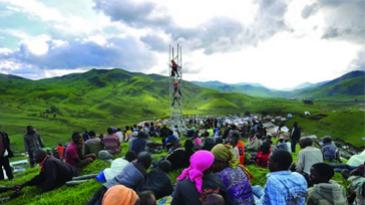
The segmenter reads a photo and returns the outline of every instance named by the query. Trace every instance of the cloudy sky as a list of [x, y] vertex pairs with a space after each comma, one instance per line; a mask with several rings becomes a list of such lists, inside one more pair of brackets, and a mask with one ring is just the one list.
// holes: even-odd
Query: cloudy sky
[[217, 80], [230, 83], [253, 82], [277, 89], [290, 88], [305, 82], [317, 82], [332, 79], [352, 70], [365, 70], [365, 0], [308, 0], [304, 1], [284, 0], [118, 0], [0, 0], [0, 73], [12, 74], [34, 79], [56, 76], [76, 72], [82, 72], [92, 68], [122, 68], [127, 70], [168, 75], [168, 45], [179, 41], [183, 46], [184, 78], [188, 80]]

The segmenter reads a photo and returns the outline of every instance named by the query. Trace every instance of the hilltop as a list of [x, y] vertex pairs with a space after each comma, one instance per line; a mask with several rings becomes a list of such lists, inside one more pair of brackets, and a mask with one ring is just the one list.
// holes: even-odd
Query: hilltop
[[275, 90], [267, 88], [259, 84], [241, 83], [232, 84], [224, 83], [217, 81], [210, 81], [204, 82], [194, 81], [193, 83], [200, 86], [217, 90], [224, 92], [237, 92], [257, 97], [274, 98], [291, 98], [301, 99], [308, 98], [320, 100], [351, 101], [355, 99], [358, 101], [365, 101], [365, 71], [352, 71], [335, 79], [327, 81], [316, 83], [305, 83], [296, 87], [294, 90], [290, 91]]

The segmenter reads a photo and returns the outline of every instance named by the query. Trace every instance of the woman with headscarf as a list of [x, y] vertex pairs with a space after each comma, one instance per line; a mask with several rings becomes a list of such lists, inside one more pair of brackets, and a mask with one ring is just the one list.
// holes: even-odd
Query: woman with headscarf
[[136, 192], [133, 190], [125, 186], [121, 185], [116, 185], [107, 190], [102, 200], [102, 205], [138, 205], [139, 203], [139, 198]]
[[171, 205], [201, 205], [203, 200], [207, 194], [212, 193], [217, 193], [221, 194], [226, 199], [226, 190], [220, 180], [214, 174], [209, 171], [214, 162], [214, 155], [209, 151], [201, 150], [194, 153], [190, 158], [190, 164], [188, 168], [184, 169], [179, 177], [177, 177], [177, 183], [175, 191], [173, 194], [173, 199]]
[[254, 200], [251, 185], [249, 180], [249, 176], [245, 173], [244, 169], [239, 166], [239, 162], [237, 158], [233, 155], [232, 149], [230, 145], [218, 144], [212, 148], [211, 152], [214, 154], [215, 160], [213, 167], [212, 166], [213, 170], [220, 179], [224, 185], [227, 189], [228, 200], [231, 204], [238, 205], [250, 205], [254, 204]]

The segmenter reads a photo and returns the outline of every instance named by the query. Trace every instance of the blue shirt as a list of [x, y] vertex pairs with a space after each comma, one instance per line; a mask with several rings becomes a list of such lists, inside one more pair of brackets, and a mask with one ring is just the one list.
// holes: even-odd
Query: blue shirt
[[262, 199], [263, 205], [305, 205], [305, 199], [307, 192], [307, 183], [304, 177], [298, 173], [294, 172], [286, 171], [279, 171], [275, 172], [267, 174], [267, 182], [264, 191], [264, 195]]

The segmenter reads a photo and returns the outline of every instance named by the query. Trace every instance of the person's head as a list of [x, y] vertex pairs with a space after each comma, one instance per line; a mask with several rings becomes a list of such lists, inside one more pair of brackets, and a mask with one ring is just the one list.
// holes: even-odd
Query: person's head
[[35, 128], [34, 130], [33, 126], [29, 125], [26, 127], [26, 133], [29, 134], [34, 134], [35, 132]]
[[139, 205], [156, 205], [156, 199], [154, 193], [151, 191], [144, 191], [139, 193], [140, 203]]
[[72, 135], [72, 141], [77, 144], [81, 144], [82, 142], [82, 137], [80, 133], [78, 132], [74, 132]]
[[192, 140], [189, 140], [189, 139], [185, 141], [184, 147], [186, 151], [192, 151], [194, 147], [194, 142], [193, 144]]
[[152, 158], [150, 153], [143, 151], [145, 152], [140, 152], [137, 157], [137, 162], [142, 165], [145, 169], [148, 169], [150, 166], [152, 162]]
[[230, 167], [235, 168], [238, 164], [238, 159], [236, 159], [232, 152], [231, 147], [230, 145], [218, 144], [214, 146], [211, 151], [214, 155], [215, 159], [212, 169], [214, 172], [218, 172], [228, 167]]
[[293, 127], [297, 128], [298, 126], [298, 122], [295, 121], [293, 124]]
[[234, 147], [236, 146], [239, 140], [239, 136], [236, 132], [235, 134], [233, 134], [230, 140], [230, 145]]
[[168, 173], [171, 169], [171, 162], [168, 160], [161, 160], [160, 162], [159, 160], [158, 167], [158, 168], [164, 172]]
[[268, 167], [270, 171], [271, 172], [280, 171], [284, 171], [288, 170], [292, 163], [292, 158], [291, 154], [287, 151], [281, 150], [275, 150], [271, 155], [268, 162]]
[[47, 152], [41, 149], [36, 151], [35, 150], [34, 157], [36, 163], [40, 163], [44, 160], [47, 155]]
[[317, 163], [313, 165], [312, 166], [310, 170], [310, 175], [309, 177], [312, 184], [324, 183], [328, 183], [330, 179], [334, 176], [334, 172], [333, 168], [329, 165], [325, 163]]
[[261, 145], [259, 150], [263, 152], [262, 153], [266, 154], [270, 153], [271, 149], [271, 144], [269, 142], [265, 141], [265, 143], [264, 141], [262, 145]]
[[310, 138], [301, 138], [299, 143], [301, 148], [303, 149], [309, 146], [312, 146], [313, 144], [313, 140]]
[[331, 137], [327, 136], [328, 137], [323, 138], [323, 143], [326, 144], [331, 144], [332, 142], [332, 141]]
[[213, 194], [209, 194], [202, 203], [202, 205], [225, 205], [225, 203], [224, 199], [221, 195], [216, 193], [211, 193]]
[[90, 137], [91, 138], [95, 138], [96, 137], [96, 133], [93, 131], [89, 131], [88, 133]]
[[114, 132], [113, 128], [109, 127], [108, 129], [107, 127], [107, 132], [109, 135], [114, 134]]
[[213, 154], [209, 151], [204, 150], [200, 150], [196, 152], [190, 157], [190, 164], [188, 168], [184, 169], [180, 176], [176, 179], [180, 181], [183, 180], [187, 178], [191, 179], [194, 183], [196, 188], [199, 193], [202, 193], [203, 177], [204, 174], [210, 169], [213, 164], [215, 159]]
[[140, 203], [139, 197], [135, 191], [123, 185], [115, 185], [107, 190], [104, 195], [102, 200], [102, 204], [105, 205], [139, 205]]
[[124, 156], [125, 160], [128, 160], [126, 161], [130, 162], [134, 161], [137, 157], [135, 153], [133, 151], [129, 151], [125, 154], [125, 158]]

